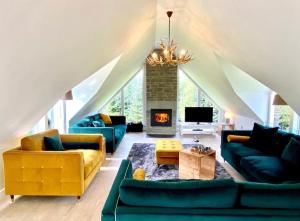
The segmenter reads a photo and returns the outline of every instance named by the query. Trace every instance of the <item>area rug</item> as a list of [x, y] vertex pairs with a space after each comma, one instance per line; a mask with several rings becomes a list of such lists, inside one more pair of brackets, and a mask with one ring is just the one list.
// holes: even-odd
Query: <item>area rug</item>
[[[155, 144], [151, 143], [134, 143], [132, 147], [128, 156], [128, 159], [132, 162], [133, 170], [139, 168], [143, 168], [146, 173], [146, 180], [157, 180], [174, 179], [178, 179], [179, 172], [178, 165], [162, 165], [158, 166], [156, 163], [155, 154]], [[216, 170], [215, 179], [232, 179], [232, 177], [218, 161], [216, 161]], [[186, 148], [191, 145], [183, 144], [183, 147]]]

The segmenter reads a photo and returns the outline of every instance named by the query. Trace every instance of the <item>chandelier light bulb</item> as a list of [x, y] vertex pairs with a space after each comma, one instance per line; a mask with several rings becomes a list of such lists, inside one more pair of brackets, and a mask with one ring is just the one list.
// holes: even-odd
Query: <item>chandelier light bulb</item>
[[157, 57], [157, 55], [154, 51], [151, 56], [152, 56], [152, 58], [156, 59]]
[[168, 49], [164, 49], [163, 53], [166, 55], [167, 53], [168, 55]]
[[181, 54], [182, 56], [186, 54], [186, 50], [184, 49], [183, 48], [180, 52], [180, 56]]

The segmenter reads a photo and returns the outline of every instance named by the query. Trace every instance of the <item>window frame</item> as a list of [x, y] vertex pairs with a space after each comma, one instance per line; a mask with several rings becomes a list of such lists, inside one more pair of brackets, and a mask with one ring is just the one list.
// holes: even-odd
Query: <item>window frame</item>
[[[183, 70], [181, 69], [179, 69], [177, 78], [179, 79], [179, 77], [180, 72], [181, 72], [196, 86], [197, 90], [197, 104], [199, 108], [201, 104], [201, 99], [203, 93], [219, 111], [218, 121], [213, 123], [220, 123], [222, 120], [222, 118], [224, 111], [220, 106], [216, 104], [214, 100], [206, 93], [196, 81]], [[178, 87], [177, 96], [177, 120], [176, 118], [177, 123], [183, 123], [179, 121], [179, 85], [179, 80], [178, 81], [177, 89]]]

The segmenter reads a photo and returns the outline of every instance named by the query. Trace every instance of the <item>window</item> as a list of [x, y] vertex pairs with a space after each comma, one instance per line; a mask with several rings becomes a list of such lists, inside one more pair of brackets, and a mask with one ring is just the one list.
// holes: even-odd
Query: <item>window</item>
[[273, 124], [274, 126], [278, 126], [281, 130], [288, 131], [292, 131], [293, 121], [293, 111], [290, 106], [285, 105], [281, 105], [279, 106], [274, 106], [274, 113]]
[[209, 98], [204, 92], [201, 92], [199, 103], [199, 106], [202, 107], [213, 107], [213, 122], [218, 122], [219, 120], [219, 110]]
[[101, 112], [111, 115], [122, 115], [126, 116], [126, 122], [137, 122], [143, 120], [143, 70], [142, 70], [136, 74], [120, 91], [120, 92], [111, 99], [100, 111]]
[[142, 121], [143, 119], [143, 75], [141, 71], [140, 73], [135, 76], [124, 88], [123, 90], [124, 96], [124, 115], [126, 116], [126, 120], [129, 122], [135, 122]]
[[198, 89], [194, 82], [187, 77], [181, 70], [179, 73], [178, 79], [179, 83], [178, 88], [179, 92], [178, 93], [178, 121], [180, 122], [184, 122], [185, 111], [185, 107], [197, 107], [198, 105]]
[[65, 131], [64, 124], [64, 119], [63, 102], [64, 101], [60, 100], [48, 111], [47, 115], [43, 116], [42, 118], [34, 127], [29, 133], [32, 134], [44, 131], [47, 129], [49, 129], [53, 128], [57, 129], [62, 133], [66, 132]]
[[29, 131], [28, 135], [30, 135], [44, 131], [46, 128], [46, 121], [45, 117], [42, 117], [36, 125]]
[[288, 132], [292, 132], [298, 134], [299, 134], [299, 117], [293, 110], [290, 106], [286, 105], [273, 105], [273, 101], [276, 94], [275, 92], [272, 92], [270, 102], [271, 100], [270, 107], [270, 126], [279, 127], [281, 131], [282, 130]]
[[120, 92], [115, 96], [114, 96], [112, 100], [103, 108], [101, 112], [102, 112], [109, 115], [122, 115], [122, 111], [121, 98], [121, 92]]
[[178, 96], [178, 121], [180, 122], [184, 122], [185, 111], [185, 107], [213, 107], [213, 119], [214, 123], [219, 121], [220, 111], [219, 109], [209, 97], [202, 91], [200, 87], [193, 82], [183, 71], [179, 70], [179, 75]]

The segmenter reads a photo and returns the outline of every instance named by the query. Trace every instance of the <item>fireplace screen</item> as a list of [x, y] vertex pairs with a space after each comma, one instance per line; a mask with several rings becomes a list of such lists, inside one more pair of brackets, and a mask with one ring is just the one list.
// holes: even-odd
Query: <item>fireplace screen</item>
[[171, 127], [172, 125], [172, 109], [151, 109], [151, 126], [156, 126]]

